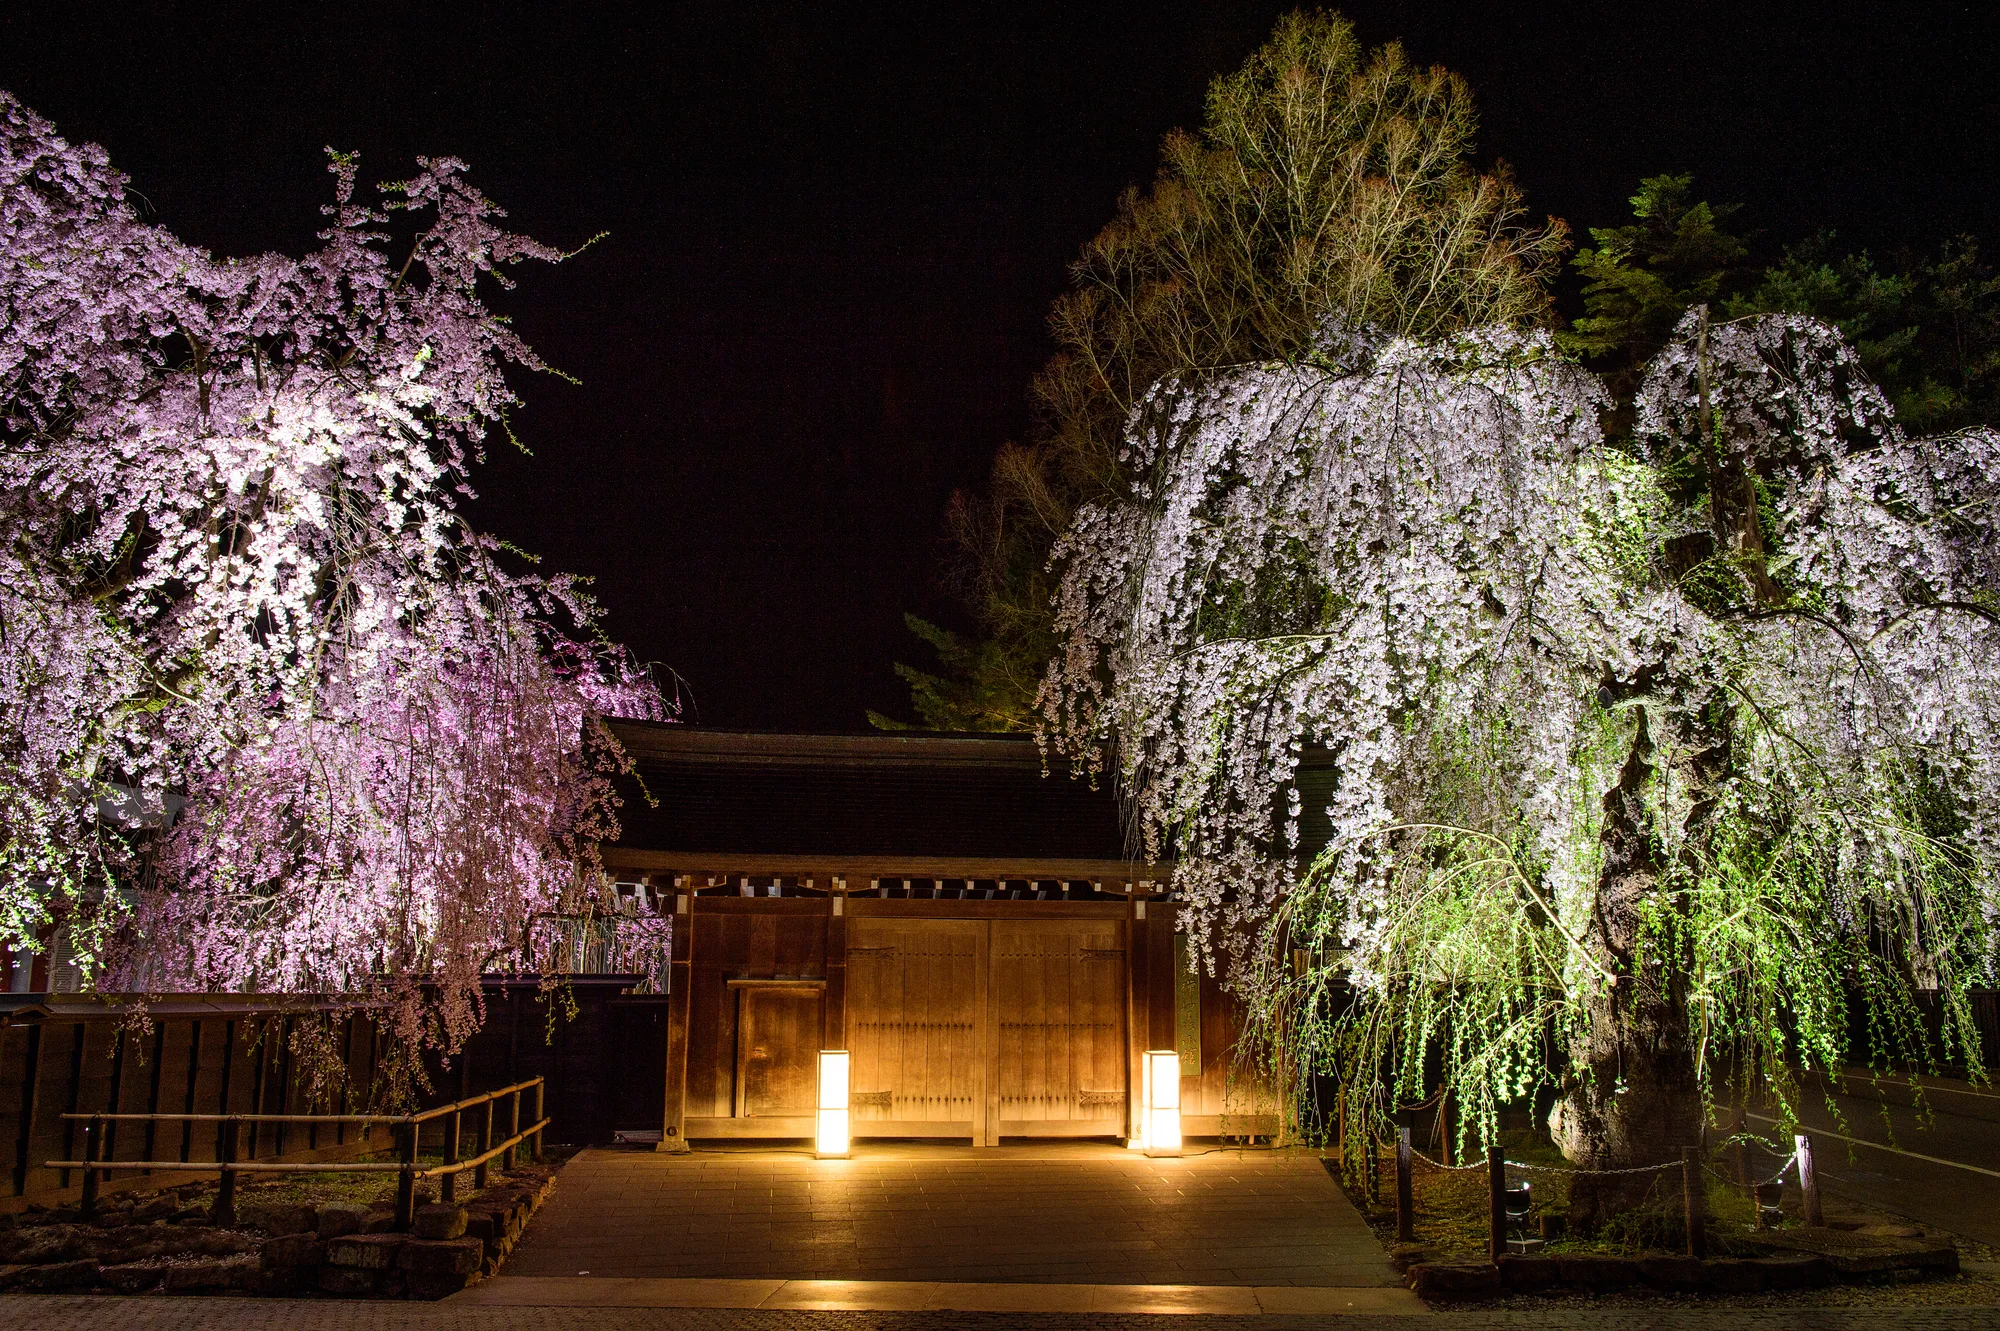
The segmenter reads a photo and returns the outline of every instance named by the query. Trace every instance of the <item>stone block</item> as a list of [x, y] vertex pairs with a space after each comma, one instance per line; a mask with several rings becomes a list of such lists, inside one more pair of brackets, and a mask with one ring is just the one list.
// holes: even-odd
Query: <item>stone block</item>
[[484, 1255], [484, 1246], [479, 1240], [468, 1238], [434, 1240], [417, 1238], [403, 1244], [396, 1264], [415, 1275], [453, 1274], [468, 1275], [478, 1270]]
[[1649, 1254], [1639, 1259], [1640, 1277], [1644, 1284], [1654, 1289], [1683, 1291], [1701, 1288], [1702, 1282], [1702, 1261], [1689, 1256], [1665, 1254]]
[[1831, 1265], [1822, 1258], [1808, 1255], [1790, 1257], [1770, 1257], [1757, 1260], [1762, 1288], [1769, 1290], [1790, 1290], [1825, 1287], [1833, 1282], [1834, 1274]]
[[180, 1209], [177, 1199], [169, 1197], [156, 1197], [141, 1203], [134, 1208], [132, 1216], [135, 1223], [146, 1223], [171, 1217]]
[[344, 1236], [326, 1241], [327, 1261], [331, 1266], [379, 1271], [395, 1265], [398, 1252], [408, 1240], [402, 1234], [387, 1233], [381, 1234]]
[[360, 1232], [366, 1234], [377, 1234], [395, 1231], [395, 1218], [393, 1210], [369, 1210], [364, 1218]]
[[412, 1300], [436, 1301], [462, 1290], [472, 1281], [473, 1276], [464, 1274], [420, 1274], [413, 1272], [408, 1276], [407, 1295]]
[[156, 1261], [146, 1261], [100, 1267], [100, 1277], [105, 1285], [120, 1294], [137, 1294], [147, 1292], [160, 1287], [166, 1275], [166, 1266]]
[[267, 1269], [272, 1268], [322, 1265], [326, 1259], [325, 1242], [313, 1233], [298, 1233], [269, 1239], [261, 1247], [261, 1264]]
[[50, 1264], [30, 1266], [21, 1270], [15, 1278], [14, 1286], [21, 1289], [42, 1292], [64, 1291], [87, 1288], [97, 1283], [100, 1267], [89, 1258]]
[[1564, 1284], [1578, 1289], [1602, 1291], [1620, 1289], [1638, 1282], [1641, 1275], [1639, 1263], [1633, 1259], [1579, 1255], [1568, 1255], [1557, 1258]]
[[315, 1230], [319, 1238], [329, 1239], [362, 1232], [365, 1221], [371, 1209], [357, 1203], [329, 1203], [319, 1208]]
[[182, 1291], [250, 1288], [261, 1268], [257, 1259], [244, 1255], [223, 1258], [203, 1260], [169, 1266], [166, 1271], [165, 1286], [169, 1292]]
[[467, 1232], [468, 1211], [456, 1205], [432, 1204], [417, 1208], [413, 1217], [412, 1232], [420, 1238], [430, 1240], [451, 1240], [459, 1238]]
[[248, 1286], [251, 1292], [267, 1297], [293, 1297], [318, 1288], [319, 1275], [322, 1268], [315, 1266], [262, 1268]]
[[1702, 1263], [1702, 1290], [1713, 1293], [1755, 1293], [1762, 1289], [1762, 1277], [1759, 1260], [1744, 1258], [1714, 1258]]
[[375, 1293], [380, 1272], [376, 1270], [329, 1265], [318, 1269], [318, 1288], [324, 1293], [347, 1296], [367, 1296]]
[[279, 1236], [312, 1231], [316, 1229], [317, 1217], [313, 1206], [300, 1203], [259, 1202], [239, 1205], [237, 1209], [237, 1223], [243, 1227], [257, 1229], [273, 1236]]
[[1447, 1301], [1498, 1296], [1502, 1288], [1499, 1268], [1487, 1263], [1422, 1263], [1411, 1266], [1408, 1275], [1410, 1285], [1420, 1297]]
[[494, 1216], [490, 1212], [466, 1210], [467, 1219], [465, 1236], [477, 1238], [490, 1244], [501, 1230], [496, 1225]]
[[1500, 1257], [1498, 1264], [1502, 1286], [1509, 1291], [1544, 1290], [1561, 1282], [1561, 1272], [1558, 1258], [1531, 1255], [1505, 1254]]
[[83, 1256], [87, 1232], [78, 1226], [67, 1224], [48, 1224], [0, 1233], [0, 1264], [39, 1265], [72, 1261]]

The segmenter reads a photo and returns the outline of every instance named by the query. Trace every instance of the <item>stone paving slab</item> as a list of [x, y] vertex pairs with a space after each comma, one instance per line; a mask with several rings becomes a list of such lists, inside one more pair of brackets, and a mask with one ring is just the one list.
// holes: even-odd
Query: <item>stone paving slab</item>
[[642, 1151], [586, 1150], [565, 1166], [553, 1199], [538, 1213], [507, 1267], [507, 1276], [834, 1281], [1306, 1287], [1392, 1287], [1400, 1284], [1376, 1239], [1310, 1151], [1230, 1150], [1160, 1160], [1096, 1143], [991, 1148], [863, 1145], [851, 1161], [820, 1161], [803, 1152], [729, 1149], [674, 1156]]
[[[598, 1307], [518, 1307], [500, 1310], [476, 1305], [387, 1302], [104, 1296], [28, 1296], [0, 1294], [0, 1326], [23, 1331], [937, 1331], [940, 1327], [960, 1331], [1326, 1331], [1326, 1315], [1162, 1315], [1089, 1313], [846, 1312]], [[2000, 1307], [1879, 1307], [1771, 1309], [1613, 1308], [1505, 1310], [1474, 1309], [1437, 1313], [1419, 1323], [1451, 1331], [1991, 1331], [2000, 1324]], [[1413, 1331], [1409, 1316], [1365, 1313], [1338, 1318], [1338, 1331]]]
[[452, 1304], [510, 1308], [559, 1306], [754, 1309], [811, 1311], [1046, 1312], [1108, 1314], [1252, 1314], [1267, 1313], [1341, 1315], [1356, 1313], [1426, 1314], [1426, 1305], [1407, 1289], [1378, 1287], [1222, 1286], [898, 1281], [641, 1279], [500, 1276], [453, 1297]]

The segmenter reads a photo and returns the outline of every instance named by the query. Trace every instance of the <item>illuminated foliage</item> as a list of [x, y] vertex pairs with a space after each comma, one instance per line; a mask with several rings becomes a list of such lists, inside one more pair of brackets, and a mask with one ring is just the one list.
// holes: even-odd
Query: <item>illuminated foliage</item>
[[[64, 142], [47, 122], [0, 93], [0, 622], [0, 933], [16, 948], [58, 930], [98, 985], [122, 989], [249, 989], [388, 994], [400, 1049], [456, 1045], [476, 1022], [479, 972], [526, 965], [536, 915], [597, 910], [601, 889], [593, 844], [617, 829], [609, 780], [624, 756], [590, 721], [599, 714], [659, 715], [658, 695], [622, 654], [595, 641], [592, 605], [570, 579], [507, 570], [501, 545], [468, 529], [456, 509], [485, 436], [514, 402], [503, 367], [545, 368], [482, 300], [480, 288], [519, 262], [564, 256], [508, 231], [455, 159], [424, 160], [374, 208], [358, 201], [356, 161], [336, 154], [322, 247], [304, 258], [217, 259], [138, 219], [101, 149]], [[183, 802], [179, 819], [164, 836], [135, 829]]]
[[[1990, 970], [2000, 835], [2000, 572], [1994, 552], [2000, 432], [1909, 440], [1837, 331], [1797, 315], [1712, 324], [1700, 308], [1683, 319], [1638, 388], [1636, 443], [1608, 442], [1599, 425], [1610, 394], [1540, 333], [1491, 328], [1435, 340], [1329, 332], [1317, 361], [1163, 380], [1131, 418], [1127, 462], [1142, 477], [1130, 499], [1086, 506], [1061, 546], [1060, 652], [1042, 687], [1043, 739], [1058, 755], [1123, 783], [1147, 854], [1173, 857], [1199, 949], [1230, 954], [1267, 1039], [1286, 1029], [1292, 1069], [1340, 1065], [1350, 1083], [1418, 1099], [1435, 1049], [1471, 1132], [1491, 1137], [1499, 1107], [1546, 1083], [1560, 1092], [1552, 1127], [1570, 1157], [1589, 1166], [1656, 1163], [1699, 1139], [1704, 1109], [1732, 1080], [1769, 1077], [1788, 1096], [1791, 1066], [1840, 1063], [1855, 995], [1890, 1045], [1916, 1057], [1978, 1057], [1963, 988]], [[1914, 988], [1943, 992], [1946, 1050], [1915, 1020]], [[1307, 809], [1300, 775], [1331, 773], [1324, 809]], [[1351, 1014], [1332, 1021], [1329, 987], [1352, 983]], [[1324, 848], [1299, 850], [1317, 823]]]

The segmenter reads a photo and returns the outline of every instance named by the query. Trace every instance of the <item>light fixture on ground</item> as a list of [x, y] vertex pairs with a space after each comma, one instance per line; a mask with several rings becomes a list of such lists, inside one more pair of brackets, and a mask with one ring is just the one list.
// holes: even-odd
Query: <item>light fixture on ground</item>
[[1143, 1147], [1148, 1156], [1178, 1156], [1182, 1154], [1182, 1135], [1180, 1115], [1180, 1064], [1178, 1052], [1174, 1050], [1146, 1051], [1142, 1058], [1143, 1106], [1142, 1125]]
[[819, 1054], [817, 1103], [815, 1125], [815, 1154], [817, 1158], [847, 1158], [850, 1153], [849, 1094], [849, 1053], [845, 1050], [822, 1050]]

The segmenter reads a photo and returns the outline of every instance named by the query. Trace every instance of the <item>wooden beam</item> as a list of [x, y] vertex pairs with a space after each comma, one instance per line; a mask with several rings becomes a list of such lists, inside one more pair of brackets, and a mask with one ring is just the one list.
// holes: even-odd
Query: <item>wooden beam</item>
[[669, 996], [664, 1079], [662, 1139], [655, 1150], [666, 1153], [685, 1153], [690, 1149], [686, 1137], [686, 1090], [692, 984], [692, 961], [694, 937], [692, 906], [694, 898], [683, 882], [676, 881], [669, 978]]
[[1164, 895], [1172, 870], [1171, 864], [1092, 859], [1034, 859], [969, 857], [781, 855], [711, 850], [655, 850], [612, 844], [601, 847], [605, 867], [624, 870], [765, 876], [837, 875], [865, 884], [869, 877], [927, 879], [1059, 879], [1105, 881], [1109, 890], [1136, 879], [1149, 880], [1151, 894]]
[[1147, 962], [1148, 949], [1147, 902], [1135, 899], [1128, 907], [1124, 928], [1126, 935], [1126, 1024], [1128, 1053], [1125, 1137], [1128, 1143], [1142, 1138], [1143, 1053], [1156, 1045], [1147, 1042], [1153, 1037], [1149, 1025], [1149, 984], [1151, 972]]
[[[837, 888], [830, 895], [825, 930], [825, 988], [823, 1002], [823, 1049], [847, 1049], [845, 989], [847, 975], [846, 902], [844, 890]], [[829, 876], [829, 885], [835, 881]]]

